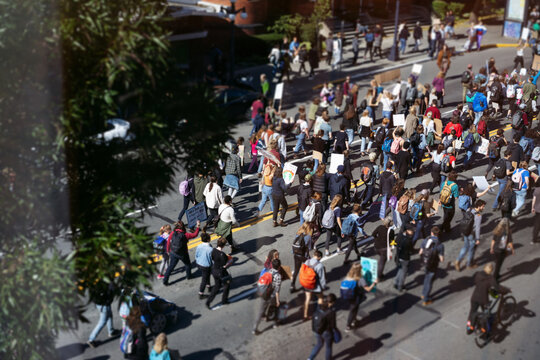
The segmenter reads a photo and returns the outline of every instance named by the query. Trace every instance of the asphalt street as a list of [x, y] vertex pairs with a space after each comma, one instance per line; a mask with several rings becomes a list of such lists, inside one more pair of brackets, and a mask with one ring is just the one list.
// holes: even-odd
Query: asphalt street
[[[434, 303], [428, 307], [423, 307], [420, 299], [423, 276], [418, 257], [414, 256], [406, 283], [408, 291], [401, 294], [392, 288], [392, 279], [396, 272], [394, 263], [386, 264], [385, 273], [389, 279], [379, 284], [376, 291], [363, 303], [359, 314], [361, 327], [345, 334], [342, 342], [334, 345], [334, 359], [372, 358], [383, 359], [537, 359], [540, 352], [539, 336], [540, 330], [535, 314], [540, 311], [537, 268], [540, 264], [540, 248], [529, 244], [532, 230], [531, 214], [522, 215], [512, 224], [516, 253], [505, 261], [502, 271], [504, 284], [511, 288], [519, 306], [517, 319], [482, 351], [476, 347], [472, 338], [464, 334], [472, 286], [473, 270], [456, 271], [447, 264], [454, 261], [462, 245], [457, 224], [462, 216], [456, 213], [452, 235], [445, 242], [445, 260], [436, 278], [433, 289]], [[288, 318], [277, 330], [263, 321], [259, 327], [264, 333], [255, 337], [251, 333], [258, 300], [253, 297], [253, 287], [268, 250], [278, 248], [283, 265], [293, 266], [291, 244], [298, 226], [298, 217], [290, 210], [285, 217], [286, 227], [274, 228], [268, 215], [254, 222], [252, 216], [258, 203], [257, 177], [247, 176], [235, 201], [236, 214], [243, 226], [234, 229], [234, 238], [243, 251], [234, 255], [234, 264], [230, 270], [233, 279], [230, 296], [231, 304], [220, 306], [220, 294], [216, 299], [212, 310], [207, 309], [197, 295], [200, 278], [198, 271], [194, 280], [186, 280], [184, 271], [176, 271], [171, 278], [172, 285], [166, 288], [156, 279], [153, 284], [153, 292], [174, 303], [181, 309], [179, 322], [167, 328], [170, 349], [179, 349], [183, 359], [306, 359], [314, 342], [310, 322], [301, 321], [304, 295], [300, 292], [289, 294], [289, 281], [282, 283], [281, 298], [289, 304]], [[86, 314], [91, 323], [81, 325], [76, 332], [60, 334], [56, 345], [62, 359], [121, 359], [118, 338], [108, 339], [105, 328], [98, 338], [100, 346], [92, 350], [84, 345], [98, 318], [98, 312], [92, 306]], [[444, 113], [452, 110], [461, 100], [461, 73], [470, 62], [476, 72], [490, 56], [495, 58], [499, 69], [512, 68], [515, 48], [497, 48], [454, 57], [447, 77]], [[175, 221], [183, 201], [177, 193], [170, 193], [159, 199], [155, 207], [131, 216], [141, 216], [141, 222], [155, 232], [163, 225]], [[319, 92], [311, 88], [319, 82], [304, 81], [285, 84], [284, 109], [293, 116], [299, 106]], [[476, 253], [477, 264], [483, 265], [490, 260], [489, 249], [490, 234], [500, 214], [489, 211], [496, 195], [489, 192], [484, 198], [487, 204], [483, 219], [481, 243]], [[342, 266], [343, 255], [334, 254], [323, 259], [331, 292], [339, 295], [339, 284], [350, 266]], [[483, 175], [488, 161], [479, 158], [472, 170], [460, 172], [458, 181], [470, 180], [473, 175]], [[419, 82], [430, 83], [438, 71], [435, 61], [425, 62]], [[430, 174], [407, 180], [406, 187], [420, 190], [430, 186]], [[359, 177], [359, 163], [365, 159], [360, 157], [358, 140], [353, 146], [352, 160], [355, 179]], [[235, 129], [235, 135], [247, 138], [252, 125], [246, 122]], [[337, 324], [344, 331], [347, 312], [340, 301]], [[372, 77], [356, 79], [363, 96]], [[115, 328], [122, 327], [114, 303], [113, 307]], [[363, 247], [368, 256], [375, 257], [372, 244]], [[403, 80], [410, 72], [412, 64], [401, 69]], [[377, 224], [369, 222], [364, 228], [370, 234]], [[507, 120], [502, 120], [489, 128], [505, 127]], [[296, 204], [296, 196], [287, 196], [288, 204]], [[431, 223], [438, 226], [442, 220], [435, 215]], [[332, 122], [334, 130], [339, 129], [340, 119]], [[197, 240], [193, 240], [190, 255], [194, 260], [194, 247]], [[532, 56], [527, 52], [526, 64], [530, 64]], [[178, 173], [176, 183], [183, 179], [184, 174]], [[287, 145], [290, 151], [294, 144], [291, 140]], [[525, 204], [530, 211], [530, 197]], [[335, 252], [336, 246], [333, 242], [330, 249]], [[323, 233], [318, 245], [326, 238]], [[263, 212], [270, 212], [267, 204]], [[508, 130], [505, 137], [511, 138]]]

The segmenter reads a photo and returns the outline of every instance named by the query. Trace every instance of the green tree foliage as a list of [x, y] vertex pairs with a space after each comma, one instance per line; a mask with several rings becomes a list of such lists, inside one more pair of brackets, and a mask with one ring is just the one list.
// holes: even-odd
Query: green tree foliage
[[456, 17], [461, 17], [465, 6], [465, 4], [456, 2], [450, 2], [447, 9], [452, 11]]
[[287, 14], [281, 16], [275, 21], [273, 25], [268, 27], [268, 30], [277, 33], [283, 34], [288, 37], [292, 39], [293, 36], [298, 36], [300, 32], [301, 27], [304, 22], [304, 18], [299, 14], [289, 15], [291, 14]]
[[438, 17], [442, 19], [444, 19], [446, 15], [446, 12], [448, 7], [448, 3], [445, 1], [440, 0], [436, 0], [432, 2], [432, 6], [433, 10], [437, 16]]
[[[157, 197], [171, 189], [174, 174], [181, 166], [188, 171], [213, 167], [228, 136], [233, 119], [228, 119], [213, 101], [213, 92], [204, 86], [188, 86], [184, 75], [176, 70], [169, 51], [168, 34], [163, 25], [166, 14], [166, 2], [159, 0], [22, 0], [15, 2], [0, 1], [0, 57], [4, 69], [0, 76], [0, 167], [3, 171], [0, 186], [0, 200], [4, 208], [0, 218], [0, 328], [3, 334], [0, 344], [0, 358], [51, 359], [54, 347], [53, 337], [62, 329], [74, 327], [82, 317], [80, 306], [95, 297], [97, 284], [113, 282], [118, 288], [146, 286], [155, 266], [150, 262], [151, 238], [146, 229], [139, 226], [136, 218], [125, 217], [127, 212], [154, 204]], [[106, 142], [95, 136], [107, 130], [107, 119], [122, 118], [130, 122], [130, 138]]]

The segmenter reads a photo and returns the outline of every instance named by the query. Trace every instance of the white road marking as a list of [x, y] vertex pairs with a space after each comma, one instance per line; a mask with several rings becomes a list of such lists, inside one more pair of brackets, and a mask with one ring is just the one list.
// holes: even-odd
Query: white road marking
[[408, 356], [413, 359], [418, 360], [422, 360], [422, 359], [411, 354], [405, 351], [400, 348], [397, 348], [397, 352], [398, 351]]
[[136, 210], [136, 211], [128, 213], [128, 214], [125, 215], [127, 216], [131, 216], [147, 210], [149, 210], [157, 207], [157, 205], [155, 205], [148, 207], [148, 208]]

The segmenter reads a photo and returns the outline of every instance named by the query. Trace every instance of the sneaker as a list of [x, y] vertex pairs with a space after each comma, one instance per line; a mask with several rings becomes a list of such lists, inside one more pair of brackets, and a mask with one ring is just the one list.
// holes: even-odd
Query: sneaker
[[329, 250], [325, 250], [325, 255], [327, 258], [330, 254]]
[[469, 269], [474, 269], [478, 267], [478, 265], [476, 264], [472, 264], [467, 267]]
[[117, 329], [113, 329], [113, 330], [109, 335], [108, 334], [109, 338], [117, 336], [121, 334], [121, 331]]
[[427, 306], [431, 304], [432, 304], [433, 301], [429, 300], [428, 301], [424, 301], [423, 304], [423, 306]]
[[346, 252], [340, 248], [338, 248], [336, 252], [339, 254], [343, 254]]
[[461, 271], [460, 266], [460, 262], [456, 260], [454, 263], [454, 264], [456, 271], [460, 272]]
[[163, 279], [164, 277], [164, 275], [158, 274], [157, 277], [157, 279]]
[[274, 324], [272, 328], [275, 329], [277, 329], [279, 326], [279, 324]]
[[278, 224], [275, 220], [273, 223], [273, 227], [278, 227]]
[[350, 326], [346, 326], [345, 331], [346, 332], [350, 332], [352, 329], [352, 327]]
[[97, 347], [97, 343], [94, 341], [87, 341], [87, 345], [91, 348], [95, 348]]
[[201, 293], [199, 293], [199, 299], [201, 300], [207, 298], [209, 295]]
[[253, 331], [252, 329], [252, 334], [256, 336], [260, 334], [260, 331], [256, 329], [254, 329]]

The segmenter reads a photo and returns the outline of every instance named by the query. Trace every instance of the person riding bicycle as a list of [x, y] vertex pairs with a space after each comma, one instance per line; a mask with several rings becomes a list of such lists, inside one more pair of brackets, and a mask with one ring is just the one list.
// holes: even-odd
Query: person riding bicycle
[[499, 293], [505, 294], [511, 290], [503, 286], [499, 285], [493, 276], [494, 267], [493, 263], [489, 263], [484, 266], [483, 271], [478, 271], [474, 276], [475, 288], [471, 297], [471, 306], [467, 323], [467, 334], [469, 335], [474, 332], [478, 313], [478, 307], [481, 306], [483, 310], [489, 303], [489, 290], [494, 289]]

